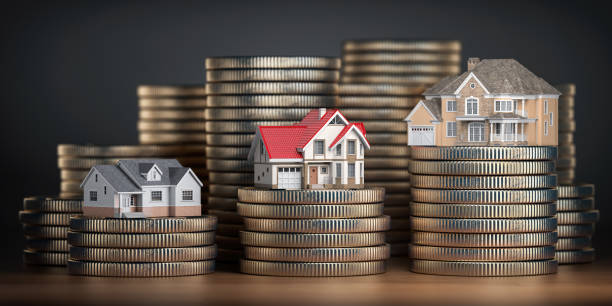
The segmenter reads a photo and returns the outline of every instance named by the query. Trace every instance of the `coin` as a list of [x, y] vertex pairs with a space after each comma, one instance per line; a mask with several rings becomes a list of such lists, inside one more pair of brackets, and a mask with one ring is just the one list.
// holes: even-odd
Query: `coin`
[[588, 263], [595, 261], [595, 250], [592, 248], [587, 248], [585, 249], [579, 250], [557, 251], [555, 257], [559, 264], [567, 264]]
[[557, 148], [552, 146], [521, 146], [517, 147], [501, 146], [484, 146], [464, 147], [460, 146], [448, 147], [419, 147], [412, 147], [412, 158], [419, 160], [442, 160], [446, 161], [453, 160], [497, 160], [502, 161], [525, 160], [533, 161], [534, 160], [557, 160]]
[[[400, 121], [404, 119], [410, 113], [410, 109], [400, 109], [378, 108], [369, 109], [357, 108], [343, 108], [341, 111], [346, 118], [350, 120], [363, 120], [361, 119], [370, 120], [396, 120]], [[401, 143], [406, 143], [406, 138], [405, 140]], [[407, 136], [403, 134], [404, 138]]]
[[436, 261], [415, 259], [410, 261], [410, 271], [417, 273], [440, 275], [469, 276], [479, 277], [488, 276], [522, 276], [533, 275], [552, 274], [557, 272], [558, 264], [557, 260], [542, 260], [510, 262], [471, 262], [449, 261]]
[[217, 172], [211, 171], [209, 174], [209, 182], [216, 184], [228, 184], [245, 185], [249, 185], [253, 184], [254, 180], [253, 173], [241, 173]]
[[204, 120], [205, 112], [203, 109], [189, 110], [157, 110], [141, 109], [139, 112], [139, 119], [150, 120]]
[[[552, 161], [433, 161], [413, 160], [410, 164], [409, 169], [411, 173], [422, 174], [445, 175], [525, 175], [546, 174], [553, 173], [555, 169], [555, 163]], [[415, 154], [414, 148], [411, 152], [413, 159]]]
[[426, 64], [407, 64], [395, 63], [391, 64], [379, 63], [360, 63], [358, 64], [348, 63], [341, 68], [344, 74], [375, 74], [379, 73], [384, 74], [440, 74], [444, 75], [451, 74], [458, 74], [460, 71], [460, 65]]
[[[292, 125], [298, 121], [282, 121], [278, 120], [272, 121], [259, 121], [245, 120], [237, 121], [233, 120], [231, 121], [210, 121], [206, 122], [206, 130], [212, 133], [253, 133], [257, 130], [259, 126], [275, 126]], [[250, 148], [246, 148], [247, 150]]]
[[384, 188], [346, 189], [334, 189], [312, 190], [274, 190], [247, 188], [238, 189], [238, 199], [242, 202], [251, 203], [274, 204], [351, 204], [374, 203], [382, 202], [384, 198]]
[[557, 203], [557, 211], [561, 212], [566, 211], [582, 211], [593, 210], [595, 207], [595, 203], [594, 198], [586, 198], [582, 199], [572, 198], [568, 198], [566, 199], [558, 199], [556, 203]]
[[599, 210], [591, 210], [590, 211], [572, 212], [561, 212], [557, 213], [558, 224], [566, 225], [569, 224], [583, 224], [596, 223], [599, 219]]
[[211, 146], [228, 146], [245, 147], [249, 147], [254, 137], [254, 133], [249, 133], [245, 134], [207, 134], [205, 138], [206, 143]]
[[[481, 218], [485, 219], [494, 218], [527, 218], [550, 217], [554, 217], [556, 212], [556, 203], [534, 204], [510, 204], [506, 205], [502, 204], [451, 204], [429, 203], [420, 203], [412, 202], [410, 205], [410, 214], [414, 216], [440, 218]], [[561, 218], [558, 222], [561, 223]]]
[[68, 226], [70, 221], [70, 216], [75, 214], [67, 213], [44, 213], [32, 211], [19, 211], [19, 219], [21, 223], [29, 224], [42, 225], [61, 225]]
[[[137, 126], [139, 132], [165, 132], [169, 133], [182, 132], [190, 133], [199, 132], [205, 132], [205, 121], [171, 121], [149, 120], [139, 120], [138, 123], [138, 128]], [[184, 153], [176, 153], [178, 154], [185, 155], [189, 155], [188, 151]]]
[[150, 133], [141, 132], [139, 135], [139, 140], [141, 144], [182, 144], [195, 143], [204, 144], [206, 141], [206, 135], [203, 133]]
[[207, 158], [214, 159], [229, 159], [246, 160], [250, 149], [249, 147], [219, 147], [207, 146], [206, 150], [206, 154]]
[[275, 247], [304, 248], [322, 248], [345, 247], [356, 247], [381, 245], [385, 243], [385, 232], [355, 233], [326, 234], [292, 233], [269, 233], [242, 231], [240, 234], [240, 240], [243, 245], [250, 246]]
[[142, 262], [136, 263], [94, 262], [72, 260], [68, 260], [68, 274], [95, 276], [124, 277], [159, 277], [182, 276], [208, 274], [214, 272], [215, 264], [215, 260], [177, 262]]
[[365, 187], [378, 187], [385, 188], [385, 192], [388, 193], [405, 193], [409, 192], [411, 184], [410, 182], [368, 182]]
[[557, 200], [557, 193], [555, 189], [537, 189], [515, 190], [470, 190], [430, 189], [413, 188], [411, 190], [411, 196], [415, 202], [444, 203], [465, 203], [482, 204], [525, 203], [549, 203]]
[[69, 192], [60, 192], [59, 197], [61, 199], [82, 199], [83, 197], [83, 193], [81, 192], [77, 193]]
[[30, 250], [36, 251], [59, 252], [69, 252], [69, 245], [65, 239], [33, 239], [28, 237], [25, 242], [25, 247]]
[[70, 258], [73, 260], [89, 261], [106, 262], [146, 262], [150, 263], [157, 262], [170, 262], [193, 261], [209, 260], [216, 258], [217, 248], [216, 244], [211, 246], [176, 248], [158, 248], [136, 249], [108, 248], [70, 247]]
[[209, 196], [207, 205], [209, 209], [227, 211], [236, 211], [236, 206], [237, 198], [235, 197], [223, 197]]
[[210, 83], [206, 84], [208, 95], [235, 95], [272, 94], [295, 95], [299, 94], [314, 95], [336, 95], [338, 92], [338, 85], [335, 83], [311, 82], [236, 82], [232, 83]]
[[370, 150], [366, 151], [365, 154], [366, 158], [373, 157], [406, 157], [410, 156], [410, 150], [407, 146], [403, 145], [397, 146], [399, 145], [371, 145]]
[[[208, 120], [212, 121], [219, 120], [288, 120], [299, 121], [309, 113], [311, 109], [303, 108], [207, 108], [205, 118]], [[254, 130], [248, 131], [253, 132]]]
[[366, 184], [370, 181], [405, 181], [409, 180], [410, 172], [406, 169], [386, 169], [382, 170], [371, 170], [365, 171], [364, 176]]
[[175, 97], [173, 98], [182, 97], [192, 97], [197, 96], [205, 97], [206, 95], [205, 87], [199, 84], [197, 85], [181, 85], [175, 86], [153, 85], [142, 85], [138, 86], [137, 93], [139, 97]]
[[69, 200], [47, 197], [49, 198], [42, 198], [35, 201], [24, 197], [23, 208], [25, 210], [32, 211], [49, 212], [78, 213], [82, 211], [83, 200]]
[[585, 236], [583, 237], [560, 238], [559, 238], [555, 246], [557, 251], [564, 250], [578, 250], [592, 247], [591, 246], [591, 236]]
[[277, 205], [261, 204], [237, 203], [237, 211], [241, 216], [255, 218], [299, 219], [304, 218], [312, 219], [323, 218], [364, 218], [380, 216], [383, 214], [383, 203], [367, 204], [351, 204], [341, 205], [329, 204], [319, 205], [311, 204], [303, 205], [299, 204]]
[[461, 60], [460, 54], [450, 53], [413, 53], [415, 52], [408, 53], [386, 52], [377, 52], [375, 53], [355, 53], [343, 54], [342, 59], [343, 63], [390, 63], [394, 64], [405, 63], [451, 63], [458, 64]]
[[139, 109], [202, 109], [206, 108], [206, 98], [196, 99], [185, 99], [163, 98], [152, 99], [146, 98], [141, 98], [138, 102]]
[[591, 197], [595, 195], [595, 188], [594, 184], [582, 184], [578, 185], [574, 185], [558, 186], [558, 194], [559, 198], [578, 198]]
[[[127, 146], [100, 146], [86, 145], [58, 144], [57, 151], [58, 156], [100, 157], [109, 157], [113, 158], [128, 157], [159, 157], [181, 155], [181, 156], [192, 155], [199, 155], [203, 154], [205, 150], [203, 145], [185, 145], [179, 146], [175, 145], [167, 146], [147, 146], [143, 145]], [[158, 122], [157, 124], [162, 124]]]
[[308, 69], [243, 69], [239, 70], [235, 69], [229, 69], [225, 70], [210, 70], [206, 71], [206, 80], [208, 83], [246, 81], [285, 81], [289, 82], [293, 81], [304, 82], [337, 82], [339, 78], [339, 70]]
[[[406, 133], [407, 127], [405, 123], [400, 121], [386, 120], [363, 120], [362, 122], [368, 132], [374, 132], [397, 133]], [[406, 138], [402, 144], [407, 150], [411, 150], [406, 144]], [[372, 148], [378, 146], [382, 146], [379, 144], [375, 144], [370, 147]]]
[[210, 195], [214, 196], [225, 197], [237, 198], [237, 189], [243, 187], [243, 186], [230, 185], [212, 184], [210, 185], [209, 186], [209, 191]]
[[99, 218], [87, 216], [77, 216], [70, 219], [70, 230], [84, 232], [117, 233], [177, 233], [200, 232], [211, 231], [215, 230], [217, 223], [217, 218], [213, 216], [189, 217], [172, 217], [150, 218]]
[[422, 94], [427, 87], [420, 85], [392, 84], [348, 84], [344, 83], [339, 86], [340, 95], [351, 96], [418, 96]]
[[457, 52], [461, 52], [461, 44], [459, 41], [449, 40], [446, 41], [442, 40], [437, 41], [435, 40], [425, 40], [421, 41], [415, 40], [351, 40], [343, 42], [343, 52], [379, 51], [385, 50], [392, 51], [400, 51], [404, 52], [409, 51], [422, 51], [446, 53]]
[[245, 246], [244, 253], [246, 259], [266, 261], [299, 262], [348, 262], [371, 261], [385, 260], [389, 258], [390, 254], [390, 246], [387, 244], [378, 246], [364, 247], [340, 248], [279, 248], [261, 247]]
[[340, 96], [338, 106], [344, 108], [402, 108], [402, 109], [415, 107], [420, 100], [418, 97], [404, 97], [382, 96]]
[[80, 182], [62, 181], [60, 184], [60, 190], [63, 192], [73, 192], [75, 193], [82, 192], [82, 190], [80, 187]]
[[36, 225], [24, 224], [23, 227], [24, 235], [28, 237], [43, 239], [67, 239], [67, 232], [69, 228], [68, 226], [42, 226]]
[[571, 144], [573, 145], [569, 145], [559, 146], [558, 148], [560, 158], [561, 157], [575, 157], [576, 152], [576, 148], [575, 145]]
[[39, 252], [28, 250], [23, 250], [23, 259], [25, 264], [32, 265], [43, 265], [64, 266], [67, 262], [70, 255], [66, 252]]
[[568, 237], [593, 236], [595, 229], [595, 223], [587, 224], [565, 225], [558, 225], [557, 229], [559, 237], [567, 238]]
[[[387, 133], [385, 132], [381, 133], [377, 132], [367, 133], [367, 138], [370, 144], [379, 145], [401, 145], [406, 143], [406, 135], [403, 133]], [[402, 166], [405, 168], [407, 166]]]
[[206, 232], [184, 233], [126, 234], [90, 233], [76, 232], [68, 231], [68, 241], [72, 246], [95, 247], [118, 248], [155, 248], [178, 247], [190, 247], [195, 246], [210, 245], [214, 243], [215, 231]]
[[575, 84], [571, 83], [569, 83], [565, 84], [555, 85], [555, 88], [558, 90], [565, 96], [567, 95], [572, 96], [576, 94], [576, 88]]
[[381, 216], [377, 217], [340, 219], [274, 219], [252, 218], [243, 218], [246, 231], [286, 233], [345, 233], [374, 232], [385, 231], [389, 229], [391, 220], [389, 216]]
[[556, 171], [558, 183], [561, 185], [569, 185], [573, 183], [575, 178], [575, 173], [574, 169], [562, 169], [564, 170], [557, 169]]
[[559, 132], [575, 132], [576, 128], [576, 123], [574, 120], [564, 121], [560, 120], [558, 125], [559, 129]]
[[555, 175], [542, 175], [520, 176], [468, 176], [462, 175], [445, 176], [423, 175], [410, 175], [410, 181], [413, 187], [437, 189], [525, 189], [548, 188], [556, 188], [557, 184], [557, 179]]
[[229, 172], [253, 172], [253, 163], [246, 160], [234, 160], [216, 159], [206, 158], [206, 164], [207, 168], [212, 171]]
[[363, 83], [386, 84], [397, 84], [420, 85], [433, 85], [440, 81], [444, 77], [440, 76], [410, 75], [395, 75], [391, 74], [387, 75], [377, 74], [363, 75], [353, 75], [344, 73], [341, 77], [341, 82], [346, 83]]
[[573, 133], [569, 132], [562, 132], [560, 131], [558, 135], [558, 144], [561, 145], [569, 145], [573, 144]]
[[529, 247], [511, 248], [469, 248], [447, 247], [428, 246], [411, 244], [410, 249], [410, 258], [433, 260], [448, 261], [489, 262], [520, 261], [553, 259], [555, 256], [555, 250], [554, 246]]
[[572, 168], [576, 167], [576, 158], [574, 157], [571, 157], [567, 158], [559, 158], [557, 161], [557, 168], [563, 169], [564, 168]]
[[366, 158], [364, 164], [365, 168], [370, 169], [390, 169], [407, 168], [410, 161], [406, 158], [377, 158], [373, 157], [371, 158]]
[[301, 69], [339, 69], [341, 65], [340, 58], [330, 57], [306, 56], [238, 56], [234, 57], [207, 57], [205, 61], [206, 70], [221, 69], [244, 69], [267, 68], [273, 68], [277, 69], [281, 68], [286, 69], [296, 68]]
[[242, 224], [242, 217], [235, 212], [237, 211], [219, 210], [209, 209], [208, 212], [210, 214], [217, 217], [220, 223], [225, 224]]
[[298, 262], [274, 262], [249, 260], [243, 259], [240, 263], [240, 268], [242, 273], [258, 275], [279, 276], [295, 276], [320, 277], [356, 276], [378, 274], [386, 272], [386, 261], [346, 262], [333, 263], [325, 262], [310, 262], [306, 263]]
[[456, 233], [516, 233], [539, 232], [545, 232], [554, 231], [557, 227], [557, 220], [554, 218], [537, 218], [515, 219], [459, 219], [429, 218], [417, 217], [411, 216], [411, 229], [417, 231]]
[[558, 112], [559, 112], [558, 114], [559, 118], [564, 118], [561, 120], [573, 120], [575, 117], [575, 113], [573, 109], [566, 109], [560, 108]]
[[209, 96], [207, 99], [207, 104], [209, 108], [224, 107], [224, 108], [237, 107], [249, 107], [253, 108], [258, 107], [271, 107], [294, 108], [309, 108], [332, 107], [336, 106], [338, 100], [337, 96], [321, 95], [267, 95], [247, 95], [225, 96]]
[[412, 231], [410, 240], [414, 244], [435, 246], [448, 247], [469, 247], [492, 248], [519, 247], [541, 246], [554, 245], [557, 241], [558, 237], [556, 232], [515, 233], [506, 233], [500, 234], [494, 233], [490, 234], [470, 233], [444, 233], [428, 232]]

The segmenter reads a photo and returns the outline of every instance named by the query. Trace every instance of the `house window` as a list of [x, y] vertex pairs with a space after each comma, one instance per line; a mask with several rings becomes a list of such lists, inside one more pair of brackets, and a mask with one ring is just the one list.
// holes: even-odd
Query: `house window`
[[151, 200], [154, 201], [161, 201], [162, 199], [162, 191], [152, 191], [151, 194]]
[[107, 192], [107, 186], [104, 186], [104, 193], [106, 196]]
[[260, 140], [260, 155], [263, 155], [264, 151], [264, 145], [262, 140]]
[[342, 174], [342, 164], [340, 163], [336, 163], [336, 172], [335, 177], [337, 178], [341, 178]]
[[97, 201], [97, 191], [90, 191], [89, 195], [90, 199], [90, 201]]
[[470, 83], [469, 87], [470, 85], [470, 88], [474, 89], [475, 87], [475, 83]]
[[135, 200], [136, 198], [133, 194], [131, 197], [130, 195], [128, 202], [129, 200], [129, 205], [131, 206], [135, 206]]
[[337, 156], [341, 156], [342, 152], [342, 144], [337, 144], [336, 149], [336, 154]]
[[548, 135], [548, 128], [549, 126], [547, 121], [544, 121], [544, 134], [547, 135]]
[[315, 146], [314, 154], [319, 155], [325, 154], [324, 153], [324, 140], [316, 140], [314, 144]]
[[363, 143], [361, 144], [360, 145], [361, 154], [362, 154], [366, 153], [364, 152], [364, 148]]
[[193, 191], [191, 190], [183, 190], [182, 193], [182, 200], [185, 201], [193, 201]]
[[501, 123], [494, 123], [493, 126], [493, 132], [495, 135], [500, 136], [501, 134]]
[[474, 98], [467, 98], [466, 101], [466, 107], [465, 114], [468, 115], [478, 115], [479, 112], [478, 107], [478, 99]]
[[355, 155], [355, 140], [349, 140], [348, 143], [348, 153], [346, 154]]
[[98, 182], [98, 174], [95, 174], [95, 182]]
[[330, 124], [335, 124], [344, 125], [344, 123], [341, 118], [337, 115], [330, 121]]
[[545, 114], [549, 112], [548, 104], [548, 100], [544, 100], [544, 112]]
[[348, 166], [348, 177], [355, 177], [355, 164], [353, 163], [349, 163]]
[[362, 179], [362, 183], [363, 183], [364, 173], [364, 163], [361, 163], [361, 171], [360, 175]]
[[549, 114], [549, 125], [552, 126], [553, 126], [553, 114], [551, 111]]
[[447, 132], [446, 136], [449, 137], [456, 137], [457, 135], [457, 129], [456, 122], [447, 122]]
[[471, 142], [480, 142], [484, 141], [484, 123], [478, 122], [473, 122], [469, 124], [468, 129], [468, 140]]
[[513, 104], [514, 106], [513, 100], [496, 100], [495, 103], [495, 112], [513, 112]]
[[447, 112], [455, 112], [457, 111], [457, 107], [456, 100], [448, 100], [446, 104], [447, 108]]
[[323, 174], [327, 174], [328, 172], [328, 168], [326, 167], [320, 167], [320, 173]]

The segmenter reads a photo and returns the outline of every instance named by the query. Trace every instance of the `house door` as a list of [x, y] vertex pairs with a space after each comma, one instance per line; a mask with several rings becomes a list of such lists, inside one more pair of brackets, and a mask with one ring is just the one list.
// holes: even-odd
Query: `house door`
[[318, 184], [318, 167], [316, 166], [310, 166], [309, 169], [309, 179], [310, 185]]
[[417, 146], [431, 146], [435, 145], [434, 132], [434, 126], [416, 126], [414, 127], [410, 127], [409, 134], [409, 140], [407, 144]]

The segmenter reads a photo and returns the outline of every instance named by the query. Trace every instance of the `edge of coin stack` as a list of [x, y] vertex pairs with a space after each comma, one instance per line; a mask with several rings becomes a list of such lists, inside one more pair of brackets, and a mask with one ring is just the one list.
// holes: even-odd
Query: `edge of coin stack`
[[23, 260], [25, 264], [34, 265], [51, 265], [64, 266], [67, 264], [69, 247], [67, 241], [67, 234], [69, 226], [69, 220], [71, 216], [80, 215], [82, 212], [83, 201], [76, 199], [69, 200], [49, 197], [37, 197], [25, 197], [23, 200], [23, 209], [19, 213], [19, 219], [22, 224], [24, 233], [26, 240], [25, 244], [26, 248], [23, 254]]
[[[238, 194], [237, 213], [244, 218], [245, 228], [241, 233], [241, 243], [244, 248], [244, 258], [240, 261], [241, 272], [254, 275], [328, 277], [367, 275], [386, 273], [386, 261], [390, 256], [390, 245], [385, 243], [384, 234], [390, 227], [390, 217], [383, 215], [384, 192], [372, 192], [368, 189], [349, 190], [353, 197], [362, 201], [335, 203], [330, 203], [324, 199], [343, 198], [347, 190], [326, 189], [322, 190], [299, 190], [301, 197], [295, 197], [296, 190], [267, 190], [252, 188], [240, 188]], [[281, 199], [278, 201], [268, 201], [259, 199]]]
[[403, 120], [420, 100], [423, 91], [443, 78], [460, 73], [461, 57], [461, 43], [456, 41], [366, 40], [351, 40], [343, 42], [342, 55], [343, 64], [341, 77], [339, 107], [349, 120], [358, 120], [363, 122], [366, 128], [371, 146], [365, 157], [365, 164], [368, 169], [365, 179], [368, 186], [377, 186], [386, 188], [385, 213], [392, 217], [392, 229], [387, 235], [387, 240], [391, 245], [393, 256], [407, 256], [409, 237], [406, 233], [409, 229], [409, 219], [410, 185], [408, 167], [410, 160], [410, 148], [406, 146], [406, 124]]
[[576, 88], [575, 84], [568, 83], [554, 86], [556, 89], [562, 93], [558, 100], [558, 145], [559, 153], [556, 172], [558, 177], [559, 185], [568, 185], [573, 183], [575, 179], [576, 159], [576, 147], [574, 141], [576, 125], [575, 114], [575, 100]]
[[216, 216], [203, 216], [197, 217], [126, 218], [101, 218], [81, 216], [70, 218], [70, 230], [67, 235], [70, 248], [70, 258], [68, 262], [68, 273], [78, 275], [119, 277], [166, 277], [208, 274], [214, 272], [217, 247], [215, 243]]
[[287, 125], [299, 122], [312, 108], [333, 108], [337, 103], [337, 84], [339, 77], [340, 59], [331, 57], [301, 56], [238, 56], [236, 57], [210, 57], [206, 59], [207, 96], [207, 108], [205, 112], [207, 137], [206, 148], [206, 158], [207, 168], [210, 172], [210, 195], [208, 199], [209, 214], [219, 216], [219, 261], [230, 262], [238, 262], [242, 252], [238, 235], [242, 227], [242, 220], [236, 212], [237, 192], [238, 188], [253, 185], [253, 166], [246, 161], [252, 138], [258, 126]]
[[[559, 198], [557, 202], [557, 212], [559, 239], [556, 245], [556, 258], [560, 264], [570, 264], [589, 263], [595, 261], [595, 250], [592, 246], [592, 236], [594, 235], [595, 225], [599, 218], [599, 212], [595, 207], [595, 186], [592, 184], [575, 184], [573, 185], [562, 185], [558, 186]], [[586, 227], [586, 230], [579, 230]]]
[[[412, 159], [423, 165], [411, 167], [413, 201], [410, 205], [412, 240], [409, 250], [411, 259], [410, 270], [417, 273], [465, 276], [504, 276], [535, 275], [556, 273], [558, 263], [555, 259], [555, 245], [557, 238], [556, 202], [557, 197], [556, 180], [553, 167], [539, 175], [521, 174], [517, 176], [514, 170], [522, 168], [528, 173], [533, 161], [553, 162], [557, 156], [555, 147], [445, 147], [416, 147], [412, 146]], [[483, 162], [512, 163], [517, 167], [476, 167]]]

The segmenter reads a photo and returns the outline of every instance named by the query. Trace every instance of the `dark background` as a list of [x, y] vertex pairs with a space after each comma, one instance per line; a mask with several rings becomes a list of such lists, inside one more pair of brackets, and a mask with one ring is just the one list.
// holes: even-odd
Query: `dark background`
[[578, 159], [577, 176], [579, 180], [597, 184], [597, 202], [602, 215], [594, 241], [600, 257], [612, 255], [609, 239], [612, 218], [610, 180], [610, 114], [612, 108], [609, 94], [612, 50], [610, 17], [607, 9], [590, 2], [495, 1], [431, 1], [334, 1], [266, 2], [262, 1], [138, 2], [53, 2], [19, 1], [18, 6], [4, 7], [0, 13], [1, 52], [0, 61], [1, 129], [0, 171], [2, 200], [0, 215], [2, 242], [0, 267], [17, 266], [23, 246], [23, 236], [17, 217], [22, 197], [28, 195], [53, 195], [59, 193], [59, 172], [57, 168], [56, 145], [60, 143], [137, 144], [137, 109], [136, 88], [138, 84], [204, 83], [204, 57], [227, 55], [317, 55], [340, 56], [341, 40], [356, 38], [396, 38], [457, 39], [463, 43], [463, 57], [513, 58], [552, 84], [571, 82], [577, 83], [576, 116], [578, 128], [575, 138]]

